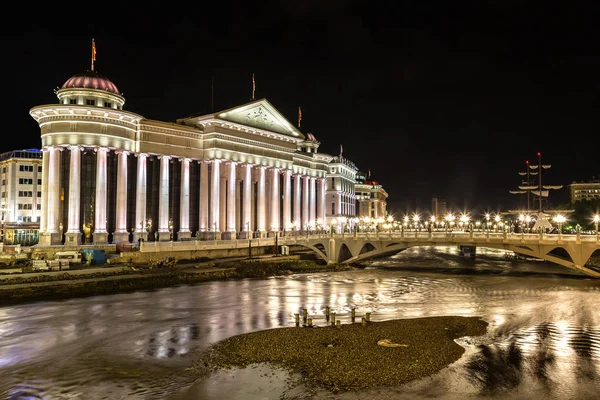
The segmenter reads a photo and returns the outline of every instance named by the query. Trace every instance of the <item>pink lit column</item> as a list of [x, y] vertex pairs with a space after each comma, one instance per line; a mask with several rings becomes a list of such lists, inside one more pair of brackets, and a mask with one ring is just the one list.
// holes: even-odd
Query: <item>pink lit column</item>
[[49, 169], [50, 152], [48, 148], [43, 148], [42, 151], [43, 152], [42, 159], [42, 185], [41, 189], [42, 191], [41, 204], [40, 227], [40, 234], [46, 233], [47, 229], [48, 211], [49, 207], [48, 200], [48, 193]]
[[107, 226], [107, 215], [106, 211], [107, 205], [107, 157], [108, 149], [103, 147], [98, 147], [96, 150], [96, 172], [95, 213], [95, 223], [93, 233], [94, 243], [107, 243], [108, 239]]
[[147, 239], [146, 226], [146, 202], [147, 170], [146, 172], [147, 164], [147, 154], [143, 153], [139, 153], [137, 156], [137, 165], [136, 188], [136, 218], [135, 235], [134, 240], [140, 238]]
[[68, 221], [67, 231], [65, 234], [65, 240], [67, 244], [79, 244], [79, 240], [81, 235], [80, 216], [80, 206], [81, 166], [81, 150], [79, 146], [70, 146], [69, 187], [69, 198]]
[[120, 150], [116, 151], [118, 156], [117, 163], [117, 186], [116, 209], [116, 225], [114, 237], [114, 241], [118, 243], [128, 242], [129, 238], [129, 234], [127, 230], [127, 161], [129, 152], [124, 150]]
[[280, 168], [271, 168], [271, 207], [270, 230], [274, 232], [279, 231], [280, 227], [280, 189], [279, 180]]
[[227, 226], [226, 228], [230, 235], [233, 233], [233, 237], [229, 237], [233, 240], [235, 238], [236, 226], [236, 169], [237, 162], [230, 161], [228, 166], [227, 189]]
[[159, 157], [160, 161], [159, 205], [158, 216], [158, 226], [159, 240], [168, 240], [170, 236], [169, 232], [169, 166], [171, 157], [163, 155]]
[[265, 183], [266, 185], [265, 176], [265, 171], [266, 167], [262, 166], [257, 166], [257, 172], [258, 176], [257, 181], [258, 190], [257, 197], [257, 211], [258, 215], [257, 222], [257, 231], [262, 232], [266, 232], [266, 202]]
[[242, 230], [248, 232], [251, 228], [251, 215], [252, 193], [252, 164], [245, 164], [243, 167], [244, 174], [243, 179], [243, 199], [242, 222]]
[[199, 226], [200, 232], [208, 232], [209, 230], [209, 189], [209, 175], [208, 177], [209, 172], [208, 163], [205, 159], [200, 162], [200, 181], [199, 222]]
[[210, 201], [211, 209], [209, 224], [210, 231], [215, 232], [220, 232], [220, 227], [219, 223], [220, 217], [220, 164], [221, 160], [215, 159], [212, 164], [211, 185], [211, 197]]
[[47, 222], [46, 231], [52, 235], [52, 244], [59, 244], [62, 238], [54, 235], [59, 233], [58, 226], [58, 214], [60, 203], [60, 183], [59, 179], [60, 163], [60, 148], [56, 147], [49, 147], [49, 157], [48, 186], [48, 201]]
[[287, 169], [283, 171], [283, 223], [282, 223], [284, 231], [288, 231], [292, 229], [291, 220], [291, 170]]
[[191, 237], [189, 216], [190, 214], [190, 158], [181, 158], [181, 169], [180, 192], [180, 220], [179, 225], [178, 240]]

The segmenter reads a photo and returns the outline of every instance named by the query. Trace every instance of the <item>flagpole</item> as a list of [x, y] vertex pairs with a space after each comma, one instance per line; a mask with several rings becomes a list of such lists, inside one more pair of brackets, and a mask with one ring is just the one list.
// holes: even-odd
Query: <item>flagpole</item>
[[255, 100], [255, 76], [253, 72], [252, 77], [252, 95], [251, 99], [254, 100]]
[[92, 39], [92, 47], [91, 64], [91, 71], [94, 71], [94, 62], [96, 59], [96, 50], [95, 41], [93, 37]]
[[298, 128], [300, 128], [301, 127], [302, 113], [300, 105], [298, 108]]

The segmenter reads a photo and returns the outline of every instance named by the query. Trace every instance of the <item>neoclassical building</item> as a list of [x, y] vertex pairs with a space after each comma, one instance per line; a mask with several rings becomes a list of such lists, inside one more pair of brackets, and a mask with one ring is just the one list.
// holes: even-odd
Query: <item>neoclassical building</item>
[[34, 107], [29, 113], [40, 125], [42, 147], [41, 208], [39, 245], [123, 242], [145, 240], [233, 239], [267, 235], [301, 229], [315, 229], [317, 220], [326, 221], [326, 176], [331, 156], [318, 152], [319, 144], [312, 135], [306, 137], [264, 98], [211, 114], [182, 118], [173, 123], [147, 119], [140, 115], [124, 110], [125, 99], [113, 82], [93, 70], [72, 76], [55, 92], [59, 103]]

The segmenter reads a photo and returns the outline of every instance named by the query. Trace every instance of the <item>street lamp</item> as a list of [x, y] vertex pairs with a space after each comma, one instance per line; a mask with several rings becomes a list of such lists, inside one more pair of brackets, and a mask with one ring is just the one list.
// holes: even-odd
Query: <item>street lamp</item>
[[566, 220], [566, 219], [563, 215], [559, 214], [554, 217], [554, 220], [558, 225], [559, 236], [562, 236], [562, 225]]
[[600, 220], [600, 216], [599, 214], [595, 214], [593, 217], [593, 221], [595, 225], [596, 237], [598, 241], [598, 228]]

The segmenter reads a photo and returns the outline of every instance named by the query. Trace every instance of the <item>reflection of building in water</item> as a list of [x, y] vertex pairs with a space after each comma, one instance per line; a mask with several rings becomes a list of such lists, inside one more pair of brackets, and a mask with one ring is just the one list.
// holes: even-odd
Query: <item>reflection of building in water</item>
[[176, 356], [187, 354], [190, 350], [192, 346], [191, 342], [198, 340], [199, 334], [199, 327], [195, 324], [179, 327], [172, 327], [171, 329], [151, 334], [149, 340], [147, 354], [150, 356], [157, 358], [170, 358]]

